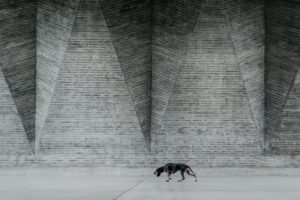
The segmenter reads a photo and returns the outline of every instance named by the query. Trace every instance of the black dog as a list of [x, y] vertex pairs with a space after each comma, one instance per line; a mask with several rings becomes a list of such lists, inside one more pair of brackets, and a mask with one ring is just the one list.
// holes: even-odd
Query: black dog
[[180, 182], [184, 180], [185, 179], [184, 175], [185, 171], [188, 175], [195, 177], [195, 181], [197, 182], [197, 178], [195, 174], [190, 167], [190, 166], [184, 164], [176, 163], [169, 163], [163, 166], [158, 168], [154, 173], [158, 177], [164, 172], [168, 173], [168, 179], [165, 181], [168, 182], [171, 180], [171, 174], [173, 174], [179, 171], [180, 171], [182, 178], [183, 179], [177, 181]]

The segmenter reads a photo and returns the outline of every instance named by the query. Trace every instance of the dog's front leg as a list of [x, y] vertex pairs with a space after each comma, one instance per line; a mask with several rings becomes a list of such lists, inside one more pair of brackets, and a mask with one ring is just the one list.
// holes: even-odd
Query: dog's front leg
[[182, 179], [180, 180], [177, 181], [180, 182], [184, 180], [185, 179], [184, 175], [184, 171], [179, 172], [181, 173]]
[[168, 173], [168, 179], [165, 181], [168, 182], [171, 180], [171, 173]]

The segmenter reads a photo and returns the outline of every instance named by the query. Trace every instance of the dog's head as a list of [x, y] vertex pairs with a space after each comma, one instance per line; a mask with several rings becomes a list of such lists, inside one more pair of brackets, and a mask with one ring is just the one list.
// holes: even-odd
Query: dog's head
[[165, 171], [163, 166], [158, 168], [157, 168], [154, 173], [158, 178], [161, 174], [162, 173]]

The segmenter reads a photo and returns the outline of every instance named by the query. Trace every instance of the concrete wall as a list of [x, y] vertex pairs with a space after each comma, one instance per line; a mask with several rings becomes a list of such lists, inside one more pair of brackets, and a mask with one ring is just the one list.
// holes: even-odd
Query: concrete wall
[[245, 87], [248, 99], [256, 128], [260, 135], [260, 143], [262, 148], [265, 149], [264, 136], [265, 101], [264, 84], [264, 45], [265, 41], [264, 22], [264, 1], [260, 0], [251, 0], [247, 1], [241, 0], [223, 0], [224, 11], [229, 24], [228, 30], [230, 34], [237, 62], [240, 68], [241, 74]]
[[252, 0], [242, 1], [220, 0], [171, 1], [167, 0], [120, 0], [114, 1], [102, 0], [34, 1], [24, 0], [8, 1], [0, 0], [0, 100], [0, 166], [125, 166], [134, 167], [153, 166], [167, 162], [186, 162], [199, 167], [254, 167], [285, 167], [300, 166], [299, 147], [299, 68], [299, 5], [294, 1], [262, 1]]
[[287, 1], [277, 0], [275, 1], [267, 1], [266, 6], [266, 125], [267, 131], [266, 133], [269, 139], [270, 149], [275, 153], [294, 154], [298, 154], [300, 146], [299, 141], [300, 125], [299, 110], [300, 106], [299, 89], [300, 50], [300, 4], [296, 1]]
[[216, 157], [227, 159], [229, 162], [234, 157], [237, 161], [240, 157], [247, 156], [256, 156], [260, 153], [259, 142], [259, 135], [255, 125], [240, 69], [235, 54], [234, 48], [229, 30], [230, 28], [223, 10], [222, 1], [209, 1], [207, 5], [202, 5], [201, 11], [194, 30], [190, 36], [187, 50], [187, 54], [183, 60], [181, 69], [170, 99], [163, 122], [162, 129], [155, 142], [156, 146], [155, 152], [158, 160], [166, 160], [170, 161], [174, 159], [179, 162], [187, 162], [196, 164], [199, 166], [208, 165], [212, 165]]
[[145, 162], [147, 151], [146, 144], [143, 137], [129, 92], [119, 63], [117, 57], [106, 22], [102, 13], [99, 1], [95, 1], [81, 0], [72, 30], [67, 49], [64, 55], [62, 69], [60, 70], [49, 110], [41, 136], [40, 147], [40, 153], [50, 155], [67, 155], [75, 162], [82, 163], [91, 162], [96, 155], [98, 159], [96, 162], [111, 164], [117, 163], [126, 164]]
[[[0, 59], [1, 69], [11, 93], [12, 98], [18, 112], [21, 121], [28, 139], [32, 146], [34, 147], [35, 139], [35, 124], [36, 102], [36, 70], [35, 66], [36, 62], [36, 8], [35, 1], [31, 0], [15, 0], [9, 1], [1, 0], [0, 3], [1, 12], [0, 17], [0, 33], [1, 37], [0, 41]], [[4, 129], [2, 134], [6, 134]]]
[[36, 126], [36, 152], [39, 148], [40, 137], [41, 131], [44, 125], [45, 119], [48, 113], [49, 106], [52, 98], [59, 71], [62, 67], [62, 63], [69, 40], [78, 6], [79, 0], [75, 1], [72, 0], [68, 1], [63, 1], [43, 0], [41, 1], [37, 1], [37, 46], [36, 65], [37, 75], [36, 82], [37, 86], [36, 97], [37, 101]]
[[118, 0], [114, 1], [106, 0], [102, 3], [103, 12], [106, 19], [107, 25], [110, 31], [112, 40], [127, 84], [136, 112], [148, 149], [151, 149], [151, 7], [150, 0], [140, 0], [130, 1]]
[[152, 104], [151, 123], [152, 133], [154, 140], [161, 131], [161, 126], [162, 126], [166, 110], [182, 65], [182, 62], [186, 54], [189, 40], [197, 21], [202, 5], [206, 2], [199, 0], [201, 1], [180, 0], [168, 1], [154, 0], [152, 10], [153, 15], [152, 18], [152, 63]]
[[9, 88], [1, 71], [0, 72], [0, 122], [1, 120], [0, 127], [0, 155], [14, 156], [15, 155], [28, 155], [32, 154], [32, 149], [31, 149], [25, 132], [17, 110], [10, 92]]

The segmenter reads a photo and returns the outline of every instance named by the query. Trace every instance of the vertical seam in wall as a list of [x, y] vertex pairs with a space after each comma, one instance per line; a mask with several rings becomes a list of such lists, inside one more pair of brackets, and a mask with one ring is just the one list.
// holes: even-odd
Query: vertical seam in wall
[[[236, 53], [237, 52], [233, 42], [231, 30], [230, 32], [230, 21], [228, 16], [224, 10], [225, 10], [224, 5], [224, 0], [220, 0], [221, 2], [221, 10], [225, 17], [226, 21], [226, 28], [225, 26], [228, 35], [229, 35], [231, 45], [232, 45], [234, 57], [235, 58], [235, 62], [239, 68], [241, 78], [243, 83], [243, 87], [245, 91], [248, 104], [248, 106], [250, 110], [250, 114], [252, 118], [253, 123], [255, 127], [259, 134], [260, 139], [264, 139], [264, 135], [260, 135], [262, 134], [259, 129], [256, 123], [256, 121], [254, 117], [254, 112], [253, 114], [252, 107], [250, 102], [249, 95], [247, 89], [245, 85], [245, 80], [244, 80], [240, 65], [237, 58]], [[259, 140], [261, 150], [264, 151], [264, 142], [260, 141]]]
[[153, 84], [152, 78], [153, 76], [152, 72], [153, 72], [152, 68], [153, 58], [152, 53], [153, 55], [153, 46], [152, 48], [153, 42], [153, 16], [154, 18], [153, 9], [153, 1], [155, 0], [149, 0], [150, 2], [150, 46], [149, 48], [150, 56], [149, 60], [150, 58], [150, 145], [151, 143], [150, 148], [151, 152], [153, 150], [153, 146], [154, 136], [152, 132], [152, 120], [153, 100], [152, 102]]
[[37, 32], [37, 17], [38, 19], [37, 12], [38, 0], [34, 2], [35, 6], [35, 38], [35, 111], [34, 116], [35, 116], [34, 120], [35, 124], [35, 142], [34, 140], [35, 146], [33, 150], [33, 151], [34, 156], [37, 152], [38, 143], [37, 126], [37, 52], [38, 46], [37, 48], [38, 43], [37, 38], [38, 33]]
[[36, 1], [34, 1], [34, 9], [35, 15], [34, 22], [33, 22], [35, 25], [34, 29], [35, 33], [35, 62], [34, 60], [35, 73], [34, 77], [35, 81], [35, 89], [34, 93], [35, 97], [35, 102], [34, 109], [35, 107], [34, 116], [34, 138], [35, 138], [34, 142], [33, 155], [35, 155], [37, 150], [36, 148], [37, 142], [37, 130], [36, 125], [37, 119], [36, 114], [37, 116], [37, 8], [38, 0]]
[[[266, 83], [267, 74], [266, 76], [267, 64], [266, 50], [267, 46], [267, 36], [266, 32], [267, 28], [267, 13], [266, 15], [267, 10], [266, 5], [267, 7], [267, 0], [264, 0], [264, 31], [265, 35], [264, 42], [264, 91], [265, 97], [266, 95], [266, 87], [267, 81]], [[267, 152], [270, 150], [269, 147], [271, 145], [271, 141], [269, 137], [268, 136], [268, 132], [266, 130], [266, 111], [265, 112], [264, 117], [264, 151]], [[264, 107], [265, 109], [266, 110], [266, 97], [265, 98], [264, 103]]]
[[[60, 73], [61, 70], [63, 69], [65, 56], [67, 50], [70, 42], [73, 29], [74, 25], [76, 19], [80, 4], [82, 0], [78, 0], [77, 6], [76, 7], [76, 11], [74, 13], [74, 17], [72, 25], [70, 32], [70, 35], [68, 39], [64, 53], [62, 59], [61, 64], [61, 68], [59, 68], [55, 83], [54, 84], [53, 92], [50, 98], [48, 107], [43, 120], [43, 126], [41, 127], [40, 128], [40, 132], [41, 134], [44, 126], [45, 125], [48, 114], [48, 112], [50, 108], [53, 98], [57, 85], [58, 80]], [[36, 140], [36, 144], [38, 144], [38, 149], [35, 149], [37, 150], [35, 151], [40, 150], [40, 140], [41, 136], [40, 134], [37, 142]]]

